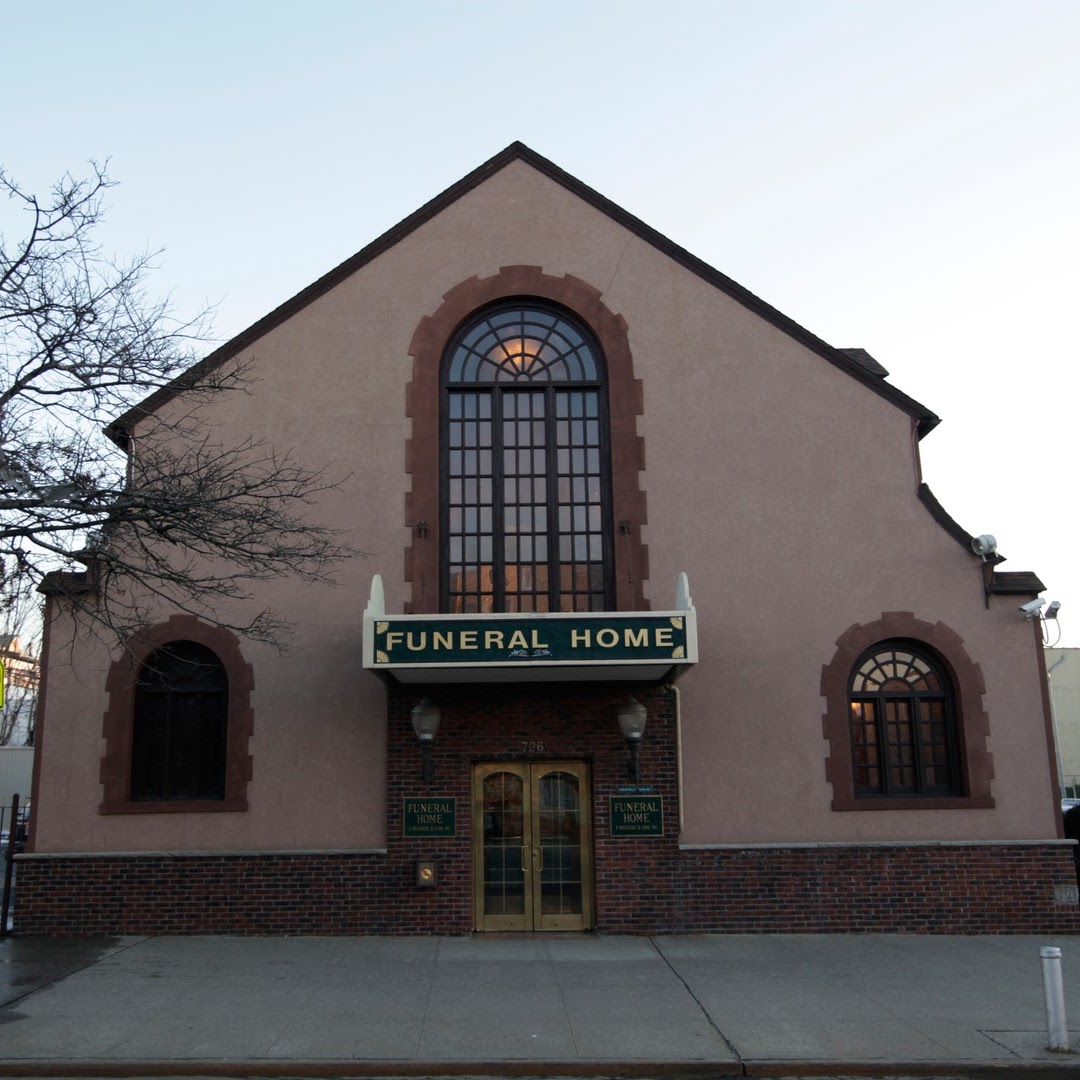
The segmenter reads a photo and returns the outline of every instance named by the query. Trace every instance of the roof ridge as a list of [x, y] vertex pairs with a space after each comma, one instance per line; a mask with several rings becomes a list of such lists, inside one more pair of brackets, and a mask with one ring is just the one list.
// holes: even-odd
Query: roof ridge
[[147, 415], [298, 312], [516, 160], [522, 160], [699, 277], [708, 282], [916, 419], [920, 439], [940, 422], [935, 414], [842, 350], [833, 347], [729, 277], [517, 139], [339, 264], [106, 426], [105, 433], [121, 447], [126, 447], [131, 427]]

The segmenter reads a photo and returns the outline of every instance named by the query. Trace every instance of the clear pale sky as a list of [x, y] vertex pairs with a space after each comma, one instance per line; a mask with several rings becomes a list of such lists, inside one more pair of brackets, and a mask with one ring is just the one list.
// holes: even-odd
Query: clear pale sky
[[115, 179], [105, 240], [120, 254], [165, 248], [154, 284], [183, 311], [213, 302], [219, 338], [233, 336], [515, 139], [519, 138], [834, 345], [866, 347], [891, 373], [890, 381], [944, 418], [921, 445], [925, 478], [948, 511], [971, 533], [995, 533], [1008, 570], [1035, 570], [1061, 605], [1059, 645], [1080, 647], [1080, 540], [1076, 313], [1080, 291], [1080, 4], [1075, 0], [712, 0], [708, 2], [353, 2], [52, 2], [48, 8], [6, 0], [0, 7], [7, 98], [0, 112], [0, 161], [27, 188], [44, 189], [57, 175], [109, 157]]

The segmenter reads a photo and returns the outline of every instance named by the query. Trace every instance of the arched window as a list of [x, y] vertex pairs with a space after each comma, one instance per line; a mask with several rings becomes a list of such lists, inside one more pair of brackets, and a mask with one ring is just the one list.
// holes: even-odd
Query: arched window
[[142, 663], [134, 703], [135, 711], [132, 750], [131, 801], [160, 800], [224, 800], [225, 784], [229, 687], [225, 668], [218, 656], [205, 646], [189, 641], [175, 641], [159, 647]]
[[963, 795], [954, 693], [945, 667], [931, 652], [911, 641], [887, 641], [872, 646], [857, 659], [849, 681], [850, 726], [855, 798], [952, 796]]
[[491, 307], [470, 319], [451, 341], [443, 358], [441, 386], [441, 608], [451, 612], [610, 611], [614, 606], [609, 444], [606, 381], [603, 356], [588, 330], [564, 311], [536, 302], [514, 302]]

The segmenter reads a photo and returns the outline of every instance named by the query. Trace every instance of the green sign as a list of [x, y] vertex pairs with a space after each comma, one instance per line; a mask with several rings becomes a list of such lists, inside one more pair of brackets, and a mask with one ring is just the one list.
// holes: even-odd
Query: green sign
[[627, 837], [655, 837], [663, 835], [663, 821], [662, 796], [655, 794], [647, 795], [637, 794], [610, 796], [610, 823], [612, 836]]
[[406, 797], [404, 801], [404, 825], [403, 836], [408, 837], [454, 837], [456, 832], [456, 799], [452, 797], [428, 797], [416, 798]]
[[473, 664], [497, 662], [548, 662], [661, 661], [682, 660], [687, 658], [686, 620], [682, 615], [577, 617], [505, 618], [489, 616], [456, 616], [451, 619], [379, 619], [374, 626], [374, 666], [401, 664]]

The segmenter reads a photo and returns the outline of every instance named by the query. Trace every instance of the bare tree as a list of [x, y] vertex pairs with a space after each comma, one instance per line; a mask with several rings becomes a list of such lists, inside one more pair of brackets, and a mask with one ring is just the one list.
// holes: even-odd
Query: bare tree
[[96, 626], [123, 640], [135, 633], [162, 599], [177, 610], [199, 615], [259, 640], [280, 643], [285, 626], [268, 609], [237, 616], [252, 581], [293, 573], [310, 582], [327, 580], [336, 561], [354, 552], [313, 519], [311, 505], [320, 493], [337, 486], [323, 471], [307, 469], [294, 454], [254, 437], [230, 441], [204, 417], [207, 399], [244, 390], [251, 373], [240, 364], [212, 355], [197, 363], [196, 348], [207, 332], [205, 313], [189, 323], [176, 320], [167, 302], [149, 300], [145, 285], [156, 255], [146, 253], [122, 264], [106, 256], [95, 236], [103, 217], [103, 195], [112, 184], [105, 169], [94, 164], [89, 178], [62, 177], [43, 201], [25, 192], [0, 169], [0, 189], [25, 217], [26, 228], [12, 244], [0, 234], [0, 585], [7, 594], [31, 585], [64, 597]]

